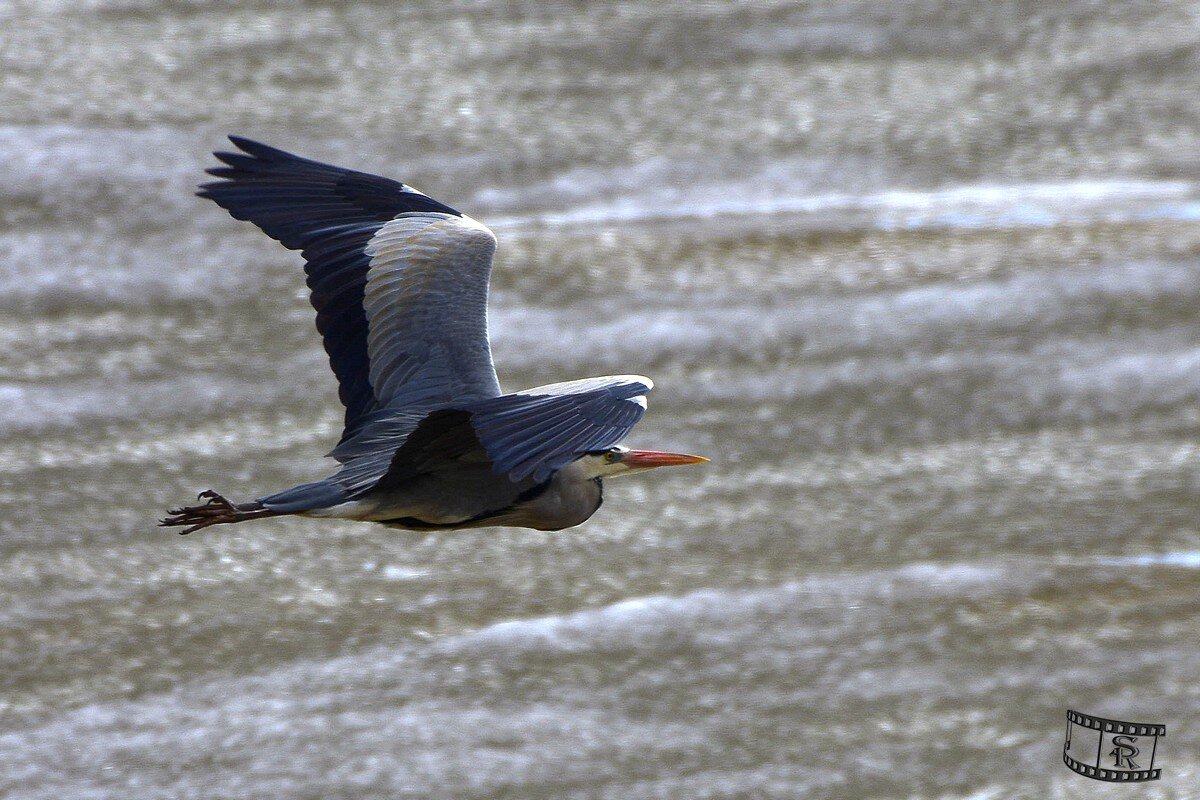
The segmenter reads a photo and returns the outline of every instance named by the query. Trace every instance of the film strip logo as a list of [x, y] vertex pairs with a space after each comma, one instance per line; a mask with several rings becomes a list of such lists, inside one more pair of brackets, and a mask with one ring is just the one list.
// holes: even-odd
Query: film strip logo
[[1153, 766], [1158, 752], [1158, 740], [1166, 735], [1165, 725], [1133, 723], [1096, 717], [1067, 710], [1068, 723], [1063, 754], [1064, 764], [1076, 773], [1097, 780], [1112, 782], [1139, 782], [1160, 779], [1162, 770]]

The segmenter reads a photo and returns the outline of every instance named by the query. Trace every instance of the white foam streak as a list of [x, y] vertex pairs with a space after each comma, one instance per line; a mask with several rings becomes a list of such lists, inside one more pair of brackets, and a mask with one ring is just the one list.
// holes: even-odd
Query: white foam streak
[[1200, 569], [1200, 551], [1181, 551], [1158, 554], [1148, 554], [1135, 556], [1104, 558], [1097, 559], [1098, 563], [1107, 566], [1127, 567], [1131, 566], [1146, 567], [1158, 566], [1175, 567], [1190, 569]]
[[520, 651], [541, 650], [572, 651], [646, 646], [670, 631], [692, 631], [694, 635], [707, 636], [723, 630], [742, 630], [746, 636], [753, 636], [759, 620], [772, 613], [800, 605], [807, 609], [862, 607], [917, 596], [952, 594], [969, 590], [975, 594], [1000, 588], [1014, 577], [1003, 568], [992, 565], [954, 564], [943, 565], [923, 562], [875, 572], [812, 576], [771, 588], [740, 591], [706, 589], [679, 596], [655, 596], [627, 599], [605, 607], [566, 614], [502, 622], [442, 643], [451, 649]]
[[993, 184], [967, 185], [926, 191], [894, 190], [875, 193], [761, 194], [753, 180], [687, 190], [682, 197], [664, 196], [651, 190], [648, 195], [621, 198], [607, 203], [589, 204], [565, 211], [503, 218], [491, 222], [492, 228], [567, 227], [657, 221], [787, 215], [806, 217], [840, 227], [896, 229], [1034, 227], [1089, 222], [1114, 222], [1157, 219], [1200, 220], [1200, 198], [1194, 185], [1184, 181], [1086, 181], [1005, 185]]

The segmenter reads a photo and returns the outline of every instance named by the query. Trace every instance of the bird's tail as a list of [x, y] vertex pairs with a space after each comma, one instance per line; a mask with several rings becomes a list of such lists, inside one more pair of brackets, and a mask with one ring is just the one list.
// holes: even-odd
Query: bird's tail
[[159, 521], [160, 526], [189, 526], [179, 532], [182, 536], [216, 524], [235, 523], [253, 519], [279, 515], [285, 513], [266, 508], [259, 500], [235, 505], [210, 489], [199, 494], [198, 499], [205, 499], [205, 504], [169, 510], [167, 516]]

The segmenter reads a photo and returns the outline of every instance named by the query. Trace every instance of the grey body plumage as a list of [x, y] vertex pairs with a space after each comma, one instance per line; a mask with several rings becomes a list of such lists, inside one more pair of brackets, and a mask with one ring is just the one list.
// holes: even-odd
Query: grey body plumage
[[200, 193], [304, 256], [312, 304], [346, 412], [343, 436], [330, 455], [342, 465], [331, 477], [271, 494], [249, 503], [233, 504], [209, 490], [205, 504], [173, 510], [161, 524], [185, 527], [184, 534], [211, 525], [286, 514], [366, 520], [416, 530], [504, 525], [554, 530], [581, 524], [601, 506], [603, 477], [652, 467], [701, 462], [701, 457], [625, 449], [616, 445], [643, 416], [651, 380], [633, 375], [590, 378], [502, 395], [492, 361], [487, 328], [487, 288], [497, 240], [484, 225], [400, 182], [311, 161], [246, 139], [230, 136], [240, 153], [216, 153], [224, 165], [208, 171], [221, 180], [202, 185]]
[[525, 527], [543, 530], [559, 530], [585, 522], [601, 506], [603, 494], [600, 478], [589, 478], [584, 467], [577, 463], [568, 464], [540, 484], [528, 478], [516, 483], [494, 473], [489, 463], [466, 464], [437, 473], [426, 474], [402, 486], [369, 492], [362, 499], [348, 504], [309, 512], [309, 516], [329, 516], [368, 520], [394, 527], [413, 530], [453, 529], [499, 525]]

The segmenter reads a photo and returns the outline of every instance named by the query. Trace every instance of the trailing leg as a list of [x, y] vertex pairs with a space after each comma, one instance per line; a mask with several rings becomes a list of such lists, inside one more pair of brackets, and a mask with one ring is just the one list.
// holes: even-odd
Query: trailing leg
[[271, 516], [277, 516], [283, 513], [265, 508], [259, 501], [240, 504], [233, 504], [221, 495], [209, 489], [198, 494], [198, 499], [206, 500], [205, 504], [169, 510], [168, 516], [160, 520], [160, 526], [189, 526], [178, 533], [185, 535], [213, 525], [234, 523]]

